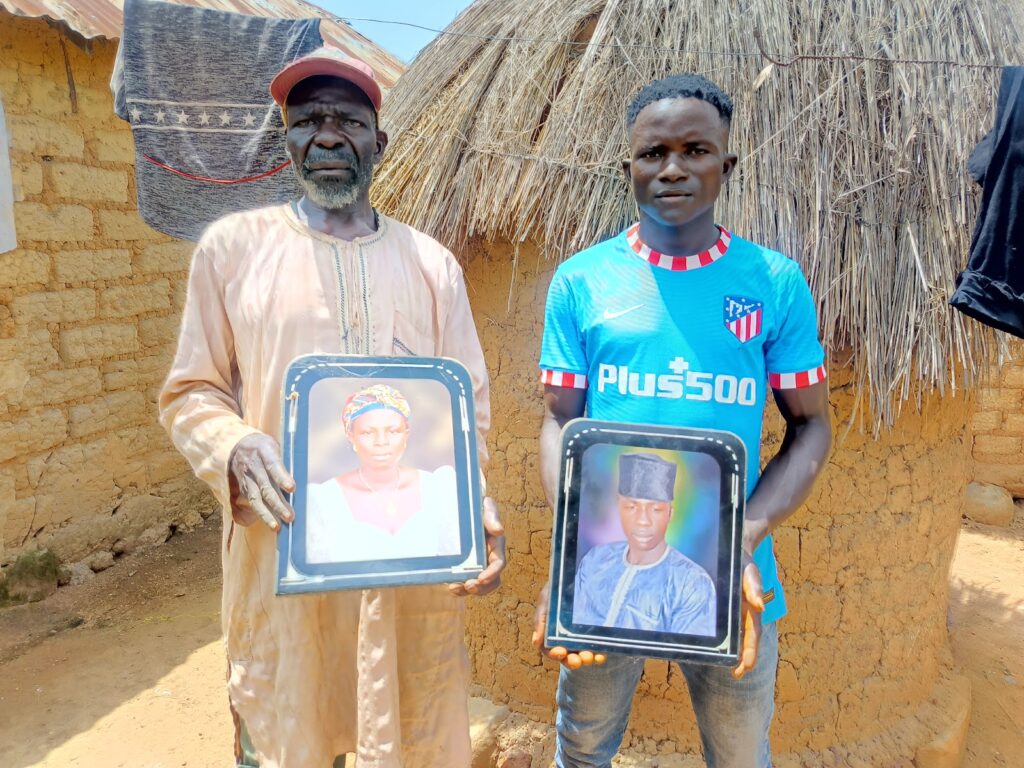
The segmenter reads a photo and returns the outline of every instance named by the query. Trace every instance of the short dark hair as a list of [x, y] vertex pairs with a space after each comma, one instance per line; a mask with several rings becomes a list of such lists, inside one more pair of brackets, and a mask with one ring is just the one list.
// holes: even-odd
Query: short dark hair
[[666, 99], [697, 98], [714, 106], [727, 126], [731, 124], [733, 105], [731, 98], [716, 84], [698, 74], [686, 73], [673, 75], [653, 81], [642, 89], [634, 98], [627, 109], [627, 126], [631, 128], [642, 110], [652, 103]]

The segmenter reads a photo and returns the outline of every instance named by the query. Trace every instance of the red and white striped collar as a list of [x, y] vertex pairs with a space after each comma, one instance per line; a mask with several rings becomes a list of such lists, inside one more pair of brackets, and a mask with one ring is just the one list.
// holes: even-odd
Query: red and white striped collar
[[640, 240], [639, 233], [639, 222], [626, 231], [627, 240], [634, 253], [655, 266], [673, 271], [681, 271], [692, 270], [712, 264], [726, 254], [731, 238], [731, 233], [719, 226], [720, 236], [717, 242], [710, 248], [694, 255], [680, 256], [667, 255], [651, 249]]

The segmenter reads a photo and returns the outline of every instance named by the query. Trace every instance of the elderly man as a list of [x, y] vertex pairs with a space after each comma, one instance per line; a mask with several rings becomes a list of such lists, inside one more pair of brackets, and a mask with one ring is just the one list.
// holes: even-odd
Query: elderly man
[[504, 541], [493, 503], [485, 502], [489, 565], [478, 578], [449, 588], [429, 586], [278, 597], [274, 596], [276, 531], [293, 519], [282, 493], [295, 487], [279, 454], [282, 378], [289, 361], [304, 353], [448, 356], [462, 361], [472, 373], [481, 452], [489, 419], [487, 375], [460, 268], [451, 254], [432, 239], [373, 210], [367, 190], [389, 139], [376, 122], [382, 94], [367, 64], [323, 48], [280, 71], [270, 88], [285, 117], [287, 148], [305, 195], [290, 204], [227, 216], [207, 229], [194, 254], [177, 355], [160, 397], [161, 421], [198, 476], [210, 485], [225, 510], [223, 620], [229, 664], [229, 694], [237, 725], [236, 756], [240, 764], [276, 768], [325, 768], [344, 764], [346, 752], [356, 752], [361, 768], [468, 768], [470, 761], [467, 705], [468, 665], [464, 643], [462, 594], [484, 594], [497, 586], [504, 563]]
[[625, 540], [592, 547], [582, 559], [575, 580], [573, 623], [679, 634], [714, 635], [716, 621], [716, 587], [707, 571], [667, 543], [666, 534], [672, 518], [677, 465], [651, 453], [631, 453], [620, 456], [617, 506]]

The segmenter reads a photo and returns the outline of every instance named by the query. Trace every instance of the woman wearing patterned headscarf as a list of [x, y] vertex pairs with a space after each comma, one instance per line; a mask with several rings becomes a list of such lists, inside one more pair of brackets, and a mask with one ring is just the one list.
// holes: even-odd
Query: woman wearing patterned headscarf
[[360, 390], [348, 398], [341, 417], [346, 436], [358, 461], [356, 469], [321, 483], [308, 485], [306, 539], [306, 560], [311, 563], [326, 563], [423, 557], [454, 554], [460, 551], [455, 473], [451, 466], [443, 466], [432, 472], [401, 465], [409, 440], [411, 411], [408, 401], [399, 390], [385, 384], [376, 384]]

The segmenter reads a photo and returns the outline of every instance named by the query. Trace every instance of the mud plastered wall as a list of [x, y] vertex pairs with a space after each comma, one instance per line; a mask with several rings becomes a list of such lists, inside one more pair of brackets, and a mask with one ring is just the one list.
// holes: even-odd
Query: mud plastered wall
[[973, 439], [973, 455], [975, 463], [974, 480], [1003, 487], [1015, 497], [1024, 499], [1024, 344], [1017, 344], [1013, 350], [1013, 357], [991, 373], [989, 385], [981, 390], [977, 399], [977, 410], [972, 421]]
[[[811, 750], [818, 755], [842, 745], [853, 745], [854, 764], [894, 765], [930, 739], [954, 705], [940, 684], [949, 681], [950, 657], [946, 630], [947, 576], [959, 525], [963, 494], [968, 478], [970, 445], [965, 436], [970, 413], [963, 401], [927, 399], [921, 414], [909, 412], [877, 440], [848, 423], [857, 410], [857, 394], [846, 371], [831, 369], [829, 382], [838, 445], [809, 502], [776, 534], [776, 547], [790, 608], [780, 626], [781, 649], [773, 743], [779, 754]], [[501, 502], [509, 544], [509, 564], [499, 594], [470, 604], [469, 636], [475, 680], [486, 695], [535, 720], [551, 722], [556, 676], [554, 665], [542, 663], [530, 643], [537, 592], [548, 576], [551, 513], [543, 498], [537, 463], [537, 438], [542, 411], [537, 362], [546, 292], [555, 264], [523, 246], [515, 263], [509, 245], [476, 243], [464, 252], [472, 305], [484, 346], [492, 384], [493, 426], [489, 441], [493, 456], [487, 473], [489, 492]], [[698, 739], [682, 676], [674, 664], [649, 660], [633, 708], [626, 744], [650, 753], [698, 751]], [[782, 439], [782, 421], [776, 415], [766, 424], [764, 455], [772, 455]]]
[[98, 549], [130, 548], [135, 537], [156, 524], [197, 523], [196, 515], [213, 507], [156, 422], [155, 396], [173, 354], [192, 245], [163, 236], [145, 225], [136, 212], [131, 133], [114, 115], [108, 86], [117, 44], [94, 40], [88, 53], [44, 21], [15, 18], [0, 10], [0, 86], [10, 139], [18, 249], [0, 256], [0, 562], [10, 562], [22, 550], [48, 545], [64, 560], [76, 560]]

